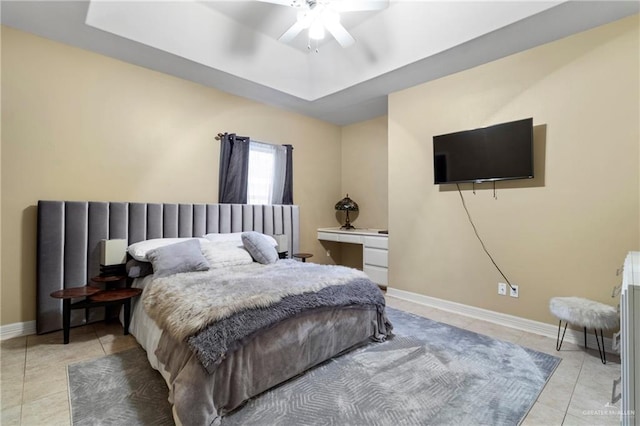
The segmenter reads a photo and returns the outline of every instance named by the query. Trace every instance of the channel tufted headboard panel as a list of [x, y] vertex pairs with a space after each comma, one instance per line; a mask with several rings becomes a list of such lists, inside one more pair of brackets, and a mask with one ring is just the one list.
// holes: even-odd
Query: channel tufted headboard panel
[[[286, 234], [289, 238], [289, 256], [299, 250], [299, 207], [288, 205], [187, 204], [168, 204], [104, 202], [38, 201], [37, 259], [37, 330], [39, 334], [62, 329], [62, 300], [49, 297], [51, 292], [65, 288], [87, 285], [91, 278], [99, 274], [99, 242], [103, 239], [127, 239], [129, 244], [153, 238], [186, 237], [200, 237], [207, 233], [227, 233], [253, 230], [267, 234]], [[85, 320], [83, 310], [73, 310], [71, 320], [71, 326], [82, 324]], [[100, 310], [95, 309], [101, 316]]]

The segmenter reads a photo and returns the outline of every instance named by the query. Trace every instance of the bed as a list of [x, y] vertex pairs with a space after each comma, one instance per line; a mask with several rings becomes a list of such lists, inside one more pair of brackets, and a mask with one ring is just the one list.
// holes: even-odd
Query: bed
[[[241, 406], [245, 401], [335, 356], [372, 340], [383, 341], [392, 329], [384, 314], [384, 298], [379, 290], [362, 272], [346, 268], [283, 260], [264, 265], [253, 261], [249, 263], [222, 263], [205, 271], [196, 270], [165, 276], [155, 274], [135, 279], [132, 285], [144, 289], [142, 298], [134, 304], [130, 331], [146, 351], [150, 364], [162, 374], [168, 385], [176, 423], [188, 425], [219, 424], [225, 415]], [[52, 303], [39, 295], [74, 285], [65, 272], [67, 265], [86, 264], [84, 281], [94, 274], [95, 245], [102, 238], [127, 238], [131, 244], [159, 238], [178, 237], [199, 245], [204, 256], [209, 260], [205, 246], [221, 253], [219, 245], [197, 239], [205, 234], [249, 233], [274, 234], [283, 233], [289, 236], [291, 254], [298, 249], [298, 206], [188, 205], [148, 205], [125, 203], [94, 203], [46, 201], [38, 204], [38, 331], [59, 329], [61, 322], [55, 319], [59, 309], [44, 309]], [[53, 266], [62, 274], [44, 273]], [[249, 304], [242, 301], [247, 298], [254, 300]], [[188, 212], [174, 216], [170, 212]], [[113, 206], [117, 217], [110, 214]], [[103, 213], [96, 216], [96, 207]], [[229, 289], [236, 292], [225, 296]], [[46, 280], [53, 275], [57, 280]], [[181, 299], [188, 292], [189, 298]]]

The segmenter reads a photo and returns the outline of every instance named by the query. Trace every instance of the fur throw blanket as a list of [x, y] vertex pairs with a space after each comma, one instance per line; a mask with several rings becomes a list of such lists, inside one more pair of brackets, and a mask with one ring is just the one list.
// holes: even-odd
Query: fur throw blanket
[[187, 339], [189, 346], [206, 370], [212, 374], [220, 363], [225, 359], [226, 354], [234, 351], [253, 336], [285, 320], [293, 318], [303, 318], [306, 313], [322, 309], [343, 307], [347, 306], [351, 309], [370, 309], [375, 310], [377, 319], [375, 323], [374, 332], [370, 339], [379, 342], [384, 341], [391, 332], [392, 326], [387, 319], [384, 311], [385, 303], [384, 295], [376, 285], [368, 279], [360, 278], [346, 284], [325, 287], [319, 291], [287, 296], [267, 308], [256, 308], [243, 310], [210, 325], [202, 331]]
[[197, 333], [216, 321], [226, 318], [242, 310], [268, 307], [280, 301], [283, 297], [318, 291], [329, 286], [342, 285], [356, 279], [368, 279], [362, 271], [340, 266], [326, 265], [299, 262], [291, 260], [283, 260], [269, 265], [253, 264], [199, 272], [182, 273], [162, 278], [153, 279], [145, 288], [142, 297], [143, 304], [146, 311], [159, 327], [167, 331], [174, 339], [181, 341]]

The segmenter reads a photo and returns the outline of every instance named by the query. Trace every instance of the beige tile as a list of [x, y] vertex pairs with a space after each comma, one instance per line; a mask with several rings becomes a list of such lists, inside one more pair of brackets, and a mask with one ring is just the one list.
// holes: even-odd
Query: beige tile
[[387, 306], [398, 309], [436, 321], [462, 328], [474, 320], [468, 317], [446, 311], [399, 299], [393, 297], [387, 296]]
[[26, 373], [24, 381], [23, 403], [28, 403], [56, 393], [68, 391], [67, 382], [66, 366], [59, 364], [55, 364], [50, 366], [40, 366], [31, 369]]
[[536, 403], [527, 415], [522, 423], [523, 426], [557, 425], [561, 425], [564, 419], [565, 411], [554, 408], [542, 403]]
[[386, 301], [387, 305], [393, 308], [398, 309], [418, 315], [428, 317], [433, 310], [432, 308], [412, 302], [387, 296]]
[[3, 407], [1, 412], [0, 423], [3, 426], [20, 426], [21, 422], [21, 412], [22, 408], [21, 405], [17, 405], [6, 409]]
[[592, 352], [585, 354], [584, 363], [584, 369], [588, 376], [596, 380], [604, 379], [613, 377], [618, 378], [621, 374], [621, 365], [619, 355], [607, 354], [607, 364], [602, 364], [602, 363], [596, 350], [594, 357]]
[[111, 354], [119, 352], [133, 348], [138, 346], [138, 344], [134, 337], [130, 335], [118, 335], [116, 336], [110, 335], [99, 338], [105, 354]]
[[404, 309], [406, 306], [411, 305], [416, 305], [415, 303], [411, 302], [391, 296], [387, 294], [385, 294], [386, 305], [397, 309]]
[[[555, 353], [552, 353], [553, 355], [561, 358], [566, 365], [582, 366], [582, 364], [584, 361], [586, 354], [585, 349], [569, 344], [565, 349], [565, 344], [560, 351], [555, 351]], [[575, 347], [575, 349], [571, 347]]]
[[3, 379], [0, 383], [0, 404], [3, 410], [13, 407], [22, 405], [23, 387], [23, 377], [21, 374], [20, 376], [12, 379]]
[[585, 418], [585, 419], [567, 414], [562, 424], [564, 426], [592, 426], [596, 425], [593, 420], [591, 421]]
[[[20, 337], [7, 340], [1, 342], [0, 351], [0, 402], [3, 412], [3, 420], [5, 416], [4, 410], [8, 410], [6, 416], [10, 417], [14, 416], [17, 408], [18, 413], [23, 400], [23, 385], [26, 351], [26, 337]], [[19, 413], [18, 415], [18, 425], [19, 423]]]
[[600, 424], [609, 424], [612, 418], [619, 421], [619, 409], [616, 407], [610, 407], [611, 390], [611, 386], [606, 386], [589, 383], [589, 377], [581, 375], [575, 388], [568, 408], [567, 413], [577, 418], [586, 419], [590, 419]]
[[94, 323], [94, 328], [105, 353], [106, 354], [110, 354], [123, 351], [138, 346], [137, 342], [132, 335], [124, 335], [124, 330], [122, 325], [118, 322], [110, 322]]
[[559, 411], [566, 412], [569, 405], [579, 372], [577, 370], [574, 375], [570, 372], [564, 373], [560, 370], [557, 369], [552, 376], [537, 399], [537, 403], [543, 404], [546, 406]]
[[0, 353], [4, 354], [6, 350], [7, 351], [15, 349], [26, 349], [26, 344], [27, 336], [22, 336], [0, 341]]
[[556, 370], [556, 372], [565, 377], [570, 376], [575, 381], [582, 370], [584, 359], [576, 353], [576, 356], [566, 357], [561, 359], [561, 361]]
[[465, 329], [497, 339], [517, 343], [526, 332], [486, 321], [479, 320], [475, 320], [465, 325]]
[[26, 337], [20, 337], [7, 340], [1, 342], [0, 353], [0, 380], [11, 379], [9, 380], [14, 380], [23, 374], [24, 370], [26, 355]]
[[[35, 346], [48, 345], [63, 345], [63, 331], [61, 330], [55, 332], [38, 335], [31, 335], [27, 336], [27, 350]], [[70, 343], [78, 341], [84, 341], [95, 338], [96, 335], [94, 330], [93, 325], [88, 325], [84, 326], [76, 327], [70, 329]]]
[[119, 322], [113, 321], [103, 322], [94, 323], [93, 326], [95, 332], [98, 337], [101, 337], [107, 335], [123, 335], [123, 326]]
[[63, 344], [61, 339], [57, 340], [47, 339], [49, 340], [39, 339], [33, 343], [29, 340], [26, 358], [26, 372], [38, 365], [65, 365], [69, 363], [75, 362], [100, 356], [105, 354], [100, 342], [96, 337], [96, 335], [92, 330], [91, 333], [82, 333], [72, 336], [69, 344]]
[[555, 349], [556, 341], [555, 339], [540, 335], [525, 332], [516, 343], [522, 346], [558, 357], [562, 357], [560, 353]]
[[[571, 400], [571, 396], [575, 387], [582, 368], [582, 359], [583, 353], [579, 356], [573, 356], [570, 358], [562, 359], [542, 391], [537, 400], [537, 404], [542, 404], [546, 407], [565, 413]], [[528, 334], [520, 341], [524, 339], [529, 343], [528, 347], [536, 348], [542, 341], [543, 345], [545, 337]], [[553, 352], [556, 352], [554, 347]]]
[[25, 365], [26, 359], [26, 353], [21, 354], [15, 354], [8, 356], [3, 356], [0, 367], [0, 381], [10, 380], [14, 380], [18, 378], [22, 378], [24, 374]]
[[613, 415], [609, 414], [605, 415], [597, 413], [588, 413], [583, 415], [579, 415], [567, 414], [563, 423], [563, 426], [616, 426], [620, 424], [620, 420], [619, 415]]
[[445, 311], [437, 309], [431, 309], [428, 313], [428, 315], [423, 315], [428, 318], [436, 321], [451, 325], [461, 328], [465, 328], [474, 320], [468, 317], [463, 316]]
[[24, 425], [70, 425], [70, 417], [68, 395], [66, 391], [62, 391], [28, 403], [23, 404], [21, 422]]

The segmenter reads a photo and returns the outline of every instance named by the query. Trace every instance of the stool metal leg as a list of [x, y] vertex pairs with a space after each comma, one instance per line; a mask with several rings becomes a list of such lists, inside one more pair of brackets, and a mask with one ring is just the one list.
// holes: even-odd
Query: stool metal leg
[[601, 328], [600, 337], [599, 339], [597, 329], [594, 329], [596, 339], [598, 346], [599, 353], [602, 364], [606, 364], [606, 355], [604, 343], [603, 331]]
[[560, 338], [560, 333], [562, 320], [560, 320], [559, 323], [558, 333], [556, 345], [556, 350], [559, 351], [560, 351], [564, 338], [566, 331], [566, 330], [568, 323], [565, 323], [565, 325], [564, 330], [562, 334], [562, 338]]

